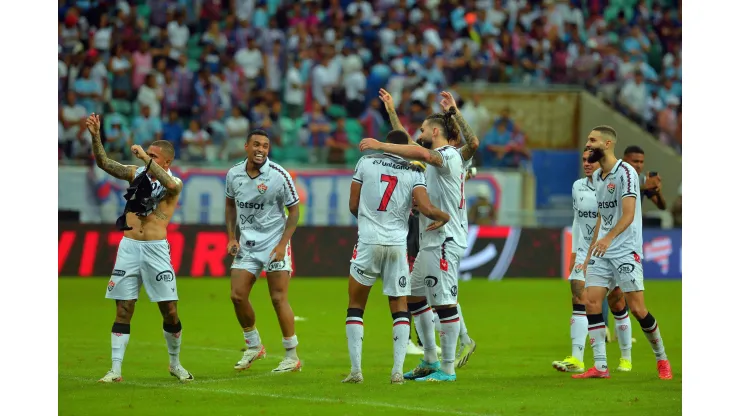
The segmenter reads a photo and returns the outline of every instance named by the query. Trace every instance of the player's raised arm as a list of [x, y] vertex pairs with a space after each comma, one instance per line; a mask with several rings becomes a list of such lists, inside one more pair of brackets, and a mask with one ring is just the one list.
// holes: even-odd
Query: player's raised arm
[[[152, 157], [144, 151], [142, 147], [138, 145], [133, 145], [131, 148], [132, 154], [145, 163], [145, 165], [149, 166], [149, 171], [165, 188], [172, 195], [178, 195], [182, 189], [182, 181], [179, 179], [171, 175], [156, 163], [151, 163]], [[174, 157], [174, 148], [171, 151], [171, 157]]]
[[466, 143], [460, 150], [464, 160], [466, 161], [471, 159], [479, 147], [479, 140], [476, 134], [466, 121], [459, 110], [453, 97], [449, 92], [444, 91], [440, 94], [443, 97], [440, 103], [445, 112], [451, 114], [454, 121], [458, 126], [462, 135], [466, 138]]
[[405, 133], [408, 139], [408, 144], [415, 145], [419, 145], [413, 141], [411, 137], [405, 129], [400, 120], [396, 112], [394, 102], [392, 97], [390, 93], [385, 90], [381, 88], [379, 92], [379, 97], [384, 104], [390, 120], [393, 129], [401, 131]]
[[87, 118], [86, 123], [88, 130], [92, 136], [92, 148], [97, 166], [115, 178], [132, 182], [135, 176], [136, 166], [132, 165], [123, 165], [108, 158], [104, 149], [100, 133], [100, 116], [93, 113]]
[[385, 152], [394, 154], [409, 160], [414, 160], [423, 162], [438, 167], [444, 167], [444, 159], [439, 151], [432, 149], [427, 149], [418, 145], [400, 145], [388, 143], [383, 143], [371, 138], [366, 138], [361, 141], [360, 146], [360, 151], [373, 150], [379, 150]]

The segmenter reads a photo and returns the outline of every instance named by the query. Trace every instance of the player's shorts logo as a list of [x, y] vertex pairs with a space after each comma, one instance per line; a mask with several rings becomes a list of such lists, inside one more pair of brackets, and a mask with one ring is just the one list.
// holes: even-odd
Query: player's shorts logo
[[353, 249], [352, 259], [354, 259], [352, 260], [356, 259], [358, 253], [357, 250], [357, 245], [356, 243]]
[[436, 286], [438, 282], [438, 280], [436, 277], [432, 276], [426, 276], [424, 280], [426, 286], [431, 288]]
[[365, 276], [365, 271], [360, 269], [355, 265], [353, 265], [354, 270], [359, 274], [363, 276]]
[[634, 271], [635, 267], [634, 265], [626, 263], [619, 265], [617, 269], [619, 274], [628, 274]]
[[116, 269], [114, 269], [112, 273], [112, 276], [122, 277], [125, 276], [126, 272], [127, 271]]
[[595, 260], [594, 259], [590, 259], [588, 265], [593, 265], [595, 264]]
[[640, 262], [641, 264], [641, 259], [639, 255], [635, 252], [632, 252], [634, 260], [639, 264]]
[[260, 194], [264, 194], [267, 190], [268, 188], [264, 183], [260, 183], [257, 187], [257, 189]]
[[108, 292], [111, 292], [114, 288], [116, 283], [111, 280], [108, 285], [107, 288]]
[[455, 285], [453, 285], [450, 291], [453, 297], [458, 295], [458, 287]]
[[254, 240], [248, 240], [250, 241], [246, 241], [244, 245], [247, 247], [255, 247], [256, 243]]
[[275, 271], [273, 270], [281, 269], [285, 267], [285, 261], [283, 260], [279, 261], [275, 261], [271, 262], [268, 266], [268, 271]]
[[163, 271], [156, 275], [155, 281], [159, 282], [161, 281], [166, 282], [170, 282], [175, 279], [174, 278], [174, 274], [170, 271]]
[[574, 269], [576, 273], [582, 273], [583, 269], [583, 268], [582, 264], [577, 264]]
[[400, 277], [398, 282], [400, 287], [403, 288], [405, 288], [407, 285], [407, 279], [405, 276], [401, 276], [403, 277]]
[[612, 183], [610, 183], [607, 185], [607, 189], [610, 194], [613, 194], [615, 190], [616, 186]]

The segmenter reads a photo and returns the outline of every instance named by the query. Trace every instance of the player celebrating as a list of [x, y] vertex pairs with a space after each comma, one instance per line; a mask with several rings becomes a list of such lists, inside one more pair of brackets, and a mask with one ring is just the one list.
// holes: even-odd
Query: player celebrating
[[92, 138], [92, 147], [97, 166], [115, 178], [128, 181], [131, 185], [126, 196], [128, 201], [124, 214], [117, 222], [124, 235], [119, 245], [113, 272], [107, 288], [106, 298], [116, 300], [116, 317], [111, 330], [112, 368], [98, 381], [103, 383], [122, 382], [122, 363], [130, 336], [130, 324], [140, 289], [143, 285], [151, 301], [157, 303], [163, 319], [163, 330], [169, 354], [169, 370], [171, 375], [183, 382], [193, 381], [194, 377], [180, 365], [179, 357], [182, 338], [182, 325], [177, 312], [177, 288], [174, 270], [171, 265], [167, 235], [167, 226], [175, 210], [182, 187], [182, 182], [171, 174], [169, 167], [174, 158], [174, 147], [167, 141], [154, 141], [146, 152], [138, 145], [131, 146], [132, 154], [144, 162], [145, 166], [124, 165], [107, 158], [100, 136], [100, 117], [94, 113], [85, 121]]
[[[255, 325], [255, 312], [249, 300], [251, 290], [262, 270], [266, 269], [268, 288], [283, 336], [282, 344], [286, 351], [285, 357], [273, 372], [283, 372], [300, 371], [302, 366], [296, 351], [298, 343], [294, 328], [294, 315], [287, 297], [291, 270], [290, 241], [299, 221], [299, 198], [291, 176], [280, 166], [268, 159], [270, 141], [266, 132], [262, 130], [254, 130], [248, 134], [245, 146], [247, 159], [231, 168], [227, 173], [225, 193], [226, 199], [225, 217], [229, 241], [227, 251], [235, 258], [231, 268], [231, 298], [237, 318], [241, 326], [247, 348], [242, 357], [233, 367], [237, 370], [244, 370], [250, 367], [255, 360], [265, 357], [266, 352]], [[240, 232], [239, 241], [236, 236], [237, 226]], [[285, 214], [286, 206], [288, 210], [287, 221]]]
[[[373, 139], [364, 139], [359, 146], [361, 150], [378, 150], [399, 155], [407, 159], [418, 160], [432, 166], [425, 171], [431, 202], [451, 215], [450, 223], [443, 229], [420, 233], [420, 251], [413, 269], [411, 281], [412, 295], [409, 299], [409, 308], [415, 316], [418, 329], [422, 337], [424, 346], [424, 357], [418, 367], [403, 376], [407, 379], [415, 379], [419, 381], [456, 381], [454, 365], [456, 345], [460, 330], [460, 322], [457, 306], [457, 272], [460, 259], [467, 245], [467, 214], [465, 210], [463, 158], [470, 159], [477, 146], [477, 138], [473, 140], [459, 152], [450, 143], [450, 139], [457, 139], [459, 135], [455, 121], [466, 131], [466, 137], [475, 137], [470, 128], [460, 115], [450, 93], [443, 92], [442, 106], [446, 112], [429, 116], [422, 124], [420, 139], [429, 149], [414, 144], [400, 145], [381, 143]], [[433, 315], [427, 301], [429, 299], [435, 308], [441, 322], [440, 340], [442, 351], [442, 364], [438, 361], [435, 346]], [[431, 222], [423, 217], [420, 221], [421, 228], [427, 228]]]
[[[386, 153], [362, 157], [358, 163], [353, 178], [349, 206], [353, 215], [358, 218], [358, 241], [351, 260], [349, 287], [349, 302], [346, 321], [346, 331], [352, 368], [344, 383], [361, 383], [363, 379], [361, 371], [361, 356], [364, 333], [363, 316], [370, 290], [376, 279], [381, 276], [383, 283], [383, 293], [388, 296], [393, 320], [394, 362], [391, 377], [391, 384], [401, 384], [405, 381], [402, 372], [410, 326], [410, 316], [406, 299], [411, 290], [407, 277], [409, 273], [405, 244], [408, 231], [407, 216], [412, 206], [412, 195], [421, 213], [434, 221], [425, 230], [431, 232], [439, 228], [449, 221], [450, 216], [432, 205], [427, 194], [424, 176], [419, 168], [397, 156]], [[405, 144], [408, 138], [404, 132], [394, 130], [388, 134], [386, 140], [390, 143]]]
[[[598, 210], [592, 176], [594, 169], [599, 167], [598, 161], [593, 163], [589, 161], [590, 152], [587, 148], [582, 155], [583, 167], [586, 177], [576, 180], [572, 186], [573, 209], [574, 213], [571, 261], [570, 267], [571, 271], [569, 279], [570, 283], [573, 309], [570, 327], [572, 346], [572, 354], [561, 361], [556, 361], [551, 364], [556, 370], [564, 372], [584, 372], [583, 358], [585, 343], [585, 338], [588, 332], [588, 325], [584, 295], [585, 280], [582, 265], [591, 242], [597, 219]], [[608, 303], [617, 324], [617, 334], [622, 355], [617, 371], [631, 371], [632, 367], [631, 359], [632, 337], [631, 323], [626, 305], [621, 290], [617, 287], [608, 295]]]
[[592, 240], [582, 267], [586, 275], [586, 310], [589, 329], [588, 333], [594, 353], [595, 366], [582, 374], [575, 374], [572, 378], [610, 378], [606, 358], [604, 318], [600, 311], [602, 303], [608, 291], [618, 285], [624, 293], [633, 315], [637, 318], [656, 356], [658, 373], [661, 379], [672, 379], [672, 372], [656, 320], [647, 310], [644, 300], [643, 270], [641, 262], [642, 254], [642, 215], [637, 172], [627, 163], [616, 159], [614, 151], [617, 140], [616, 130], [608, 126], [598, 126], [589, 133], [587, 147], [590, 151], [589, 162], [600, 162], [600, 168], [593, 173], [598, 214], [595, 228], [597, 234]]

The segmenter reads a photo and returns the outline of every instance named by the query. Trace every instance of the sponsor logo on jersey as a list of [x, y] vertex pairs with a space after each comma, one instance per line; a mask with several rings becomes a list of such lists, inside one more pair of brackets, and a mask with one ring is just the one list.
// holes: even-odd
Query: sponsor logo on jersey
[[354, 270], [359, 274], [362, 276], [365, 276], [365, 271], [357, 267], [357, 265], [353, 265]]
[[603, 215], [602, 218], [603, 222], [605, 226], [612, 226], [614, 215]]
[[579, 209], [578, 214], [578, 216], [581, 218], [587, 218], [596, 219], [597, 217], [597, 212], [591, 211], [580, 211]]
[[254, 240], [247, 240], [244, 245], [247, 247], [255, 247], [256, 243]]
[[257, 189], [260, 194], [264, 194], [267, 190], [268, 188], [264, 183], [260, 183], [257, 187]]
[[585, 224], [585, 227], [586, 225], [588, 235], [592, 235], [595, 228], [595, 224], [594, 226], [590, 226], [589, 224]]
[[126, 271], [118, 269], [114, 269], [112, 273], [112, 276], [116, 276], [121, 277], [125, 276], [126, 272]]
[[285, 267], [286, 262], [283, 260], [279, 261], [275, 261], [271, 262], [268, 266], [268, 271], [273, 271], [286, 268]]
[[618, 203], [616, 199], [612, 201], [599, 201], [598, 203], [598, 207], [599, 209], [616, 208], [618, 207]]
[[622, 263], [624, 264], [619, 265], [617, 269], [620, 275], [627, 274], [628, 274], [634, 271], [635, 267], [634, 265], [627, 263]]
[[236, 201], [236, 202], [237, 207], [240, 208], [262, 210], [264, 209], [264, 203], [248, 202]]
[[611, 194], [613, 194], [615, 190], [616, 186], [615, 187], [614, 183], [609, 183], [607, 186], [607, 191]]
[[174, 274], [170, 271], [163, 271], [159, 273], [156, 276], [155, 280], [159, 282], [162, 281], [166, 282], [170, 282], [175, 279], [174, 278]]
[[252, 224], [254, 221], [254, 215], [245, 216], [244, 214], [240, 214], [240, 216], [241, 224], [243, 225], [246, 223]]

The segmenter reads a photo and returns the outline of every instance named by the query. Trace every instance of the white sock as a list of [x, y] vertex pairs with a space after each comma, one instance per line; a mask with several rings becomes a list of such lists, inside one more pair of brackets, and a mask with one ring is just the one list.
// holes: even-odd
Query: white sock
[[295, 334], [293, 336], [282, 339], [282, 344], [286, 351], [285, 356], [286, 357], [294, 360], [298, 360], [297, 351], [298, 342]]
[[571, 355], [581, 361], [583, 361], [585, 345], [585, 340], [588, 333], [588, 321], [585, 310], [585, 305], [579, 305], [573, 304], [573, 313], [570, 322], [570, 333], [572, 345], [572, 353]]
[[364, 335], [364, 329], [363, 318], [364, 310], [356, 308], [349, 308], [347, 311], [346, 326], [346, 333], [351, 364], [351, 373], [361, 373], [361, 367], [362, 347]]
[[587, 315], [589, 327], [588, 332], [593, 350], [595, 364], [595, 368], [600, 371], [608, 371], [606, 352], [606, 327], [603, 316], [600, 312], [599, 314]]
[[417, 330], [422, 340], [424, 353], [424, 360], [429, 363], [434, 363], [438, 361], [436, 346], [436, 342], [434, 330], [434, 315], [429, 305], [425, 302], [420, 302], [409, 305], [410, 312], [414, 317]]
[[469, 336], [468, 333], [463, 316], [461, 309], [461, 306], [458, 302], [457, 308], [460, 320], [460, 340], [461, 344], [470, 344], [472, 341]]
[[167, 345], [169, 356], [170, 367], [176, 367], [180, 365], [179, 358], [181, 342], [182, 325], [179, 321], [176, 325], [163, 324], [163, 332]]
[[118, 374], [122, 374], [122, 362], [124, 358], [126, 348], [130, 338], [130, 324], [126, 324], [114, 323], [111, 334], [111, 344], [112, 370]]
[[438, 333], [441, 331], [441, 326], [438, 314], [437, 313], [434, 309], [433, 312], [433, 316], [434, 328], [437, 334]]
[[460, 330], [460, 320], [456, 307], [439, 309], [441, 331], [440, 332], [440, 342], [442, 351], [441, 370], [448, 374], [455, 374], [454, 365], [456, 348]]
[[667, 360], [665, 349], [660, 333], [657, 322], [653, 316], [648, 312], [645, 318], [639, 321], [640, 325], [654, 352], [657, 361]]
[[631, 361], [632, 337], [632, 333], [631, 322], [627, 308], [625, 307], [621, 312], [612, 312], [615, 319], [615, 325], [618, 338], [619, 347], [621, 351], [621, 357]]
[[393, 319], [393, 327], [392, 331], [393, 339], [393, 356], [394, 362], [391, 374], [402, 373], [406, 352], [406, 348], [410, 333], [410, 313], [407, 311], [392, 313]]
[[258, 349], [262, 346], [260, 336], [258, 331], [255, 326], [255, 329], [249, 330], [243, 329], [243, 334], [245, 343], [249, 349]]

